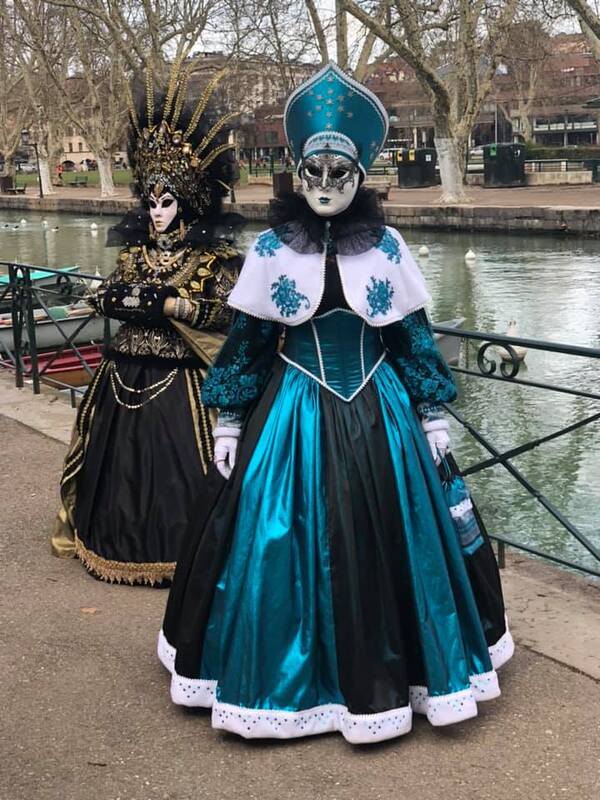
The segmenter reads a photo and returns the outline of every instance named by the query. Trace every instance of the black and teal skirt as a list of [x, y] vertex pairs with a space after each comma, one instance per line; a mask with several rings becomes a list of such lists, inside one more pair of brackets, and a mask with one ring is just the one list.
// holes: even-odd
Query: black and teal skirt
[[340, 399], [292, 365], [279, 364], [247, 423], [233, 476], [224, 484], [212, 508], [204, 510], [197, 531], [180, 556], [158, 645], [159, 658], [171, 673], [171, 699], [181, 705], [212, 707], [212, 726], [246, 736], [287, 738], [338, 731], [351, 743], [377, 742], [410, 731], [413, 713], [425, 714], [433, 725], [446, 725], [476, 716], [478, 702], [500, 695], [496, 669], [512, 655], [513, 643], [506, 626], [498, 571], [487, 536], [480, 536], [478, 546], [464, 551], [428, 446], [404, 386], [386, 361], [351, 403]]

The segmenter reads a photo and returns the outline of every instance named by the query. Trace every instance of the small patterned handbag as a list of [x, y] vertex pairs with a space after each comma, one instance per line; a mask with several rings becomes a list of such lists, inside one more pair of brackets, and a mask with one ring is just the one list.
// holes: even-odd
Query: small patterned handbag
[[439, 468], [442, 485], [447, 504], [457, 532], [462, 550], [464, 555], [472, 555], [484, 542], [482, 534], [473, 506], [470, 493], [464, 481], [448, 458], [444, 457], [441, 461]]

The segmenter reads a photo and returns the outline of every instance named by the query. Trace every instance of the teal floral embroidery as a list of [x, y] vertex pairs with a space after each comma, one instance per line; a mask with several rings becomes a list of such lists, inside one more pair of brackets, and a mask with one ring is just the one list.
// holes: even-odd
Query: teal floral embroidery
[[398, 242], [396, 239], [386, 227], [383, 235], [376, 248], [387, 254], [387, 259], [397, 264], [401, 262], [400, 247]]
[[255, 397], [258, 389], [258, 376], [254, 374], [245, 374], [244, 370], [249, 366], [251, 360], [248, 354], [249, 341], [241, 341], [235, 355], [227, 365], [222, 367], [212, 366], [208, 372], [202, 387], [202, 401], [207, 405], [223, 408], [242, 406]]
[[259, 396], [265, 381], [271, 369], [279, 337], [280, 326], [274, 323], [256, 319], [240, 312], [237, 316], [228, 337], [215, 362], [209, 370], [202, 387], [202, 400], [205, 405], [219, 408], [220, 413], [229, 410], [238, 411], [247, 407]]
[[278, 249], [282, 247], [282, 242], [272, 229], [261, 234], [257, 239], [255, 246], [255, 251], [259, 256], [264, 257], [264, 256], [273, 257]]
[[290, 317], [296, 314], [304, 302], [306, 309], [310, 308], [310, 302], [306, 296], [297, 291], [296, 286], [296, 281], [287, 277], [286, 275], [280, 275], [277, 281], [271, 284], [271, 298], [277, 307], [283, 317]]
[[391, 299], [394, 294], [394, 289], [389, 279], [381, 280], [371, 276], [371, 285], [366, 285], [367, 295], [367, 301], [370, 307], [367, 313], [371, 319], [378, 314], [386, 315], [391, 310], [392, 306]]

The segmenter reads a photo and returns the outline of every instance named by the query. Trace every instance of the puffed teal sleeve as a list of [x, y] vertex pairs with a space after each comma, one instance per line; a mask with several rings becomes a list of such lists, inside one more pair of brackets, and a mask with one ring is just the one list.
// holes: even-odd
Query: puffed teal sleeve
[[433, 332], [425, 311], [421, 309], [382, 329], [383, 342], [396, 369], [409, 395], [415, 404], [436, 404], [453, 401], [456, 397], [456, 387], [451, 371], [442, 356], [435, 342]]

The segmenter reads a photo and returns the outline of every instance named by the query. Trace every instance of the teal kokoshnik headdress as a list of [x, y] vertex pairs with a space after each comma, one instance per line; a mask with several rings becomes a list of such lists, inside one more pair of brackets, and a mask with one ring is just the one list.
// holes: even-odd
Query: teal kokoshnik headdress
[[300, 164], [301, 159], [312, 154], [327, 152], [343, 155], [356, 161], [365, 175], [386, 141], [389, 123], [387, 112], [378, 98], [364, 86], [348, 76], [334, 63], [330, 63], [298, 87], [288, 99], [284, 112], [285, 134], [296, 163]]

